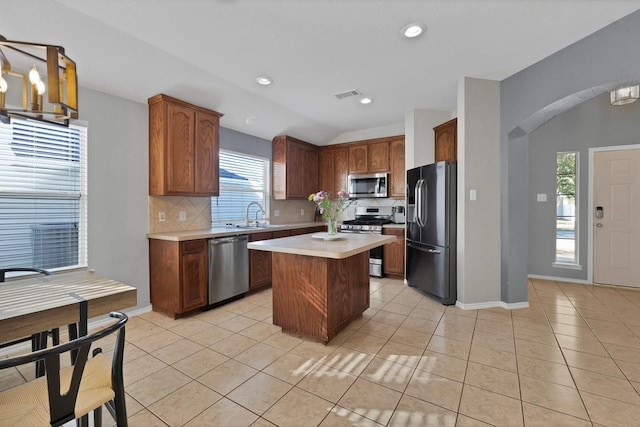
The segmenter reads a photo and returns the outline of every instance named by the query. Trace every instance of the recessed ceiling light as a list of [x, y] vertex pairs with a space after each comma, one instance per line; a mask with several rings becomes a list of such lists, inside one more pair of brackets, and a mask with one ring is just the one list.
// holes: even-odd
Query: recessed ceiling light
[[419, 23], [412, 23], [407, 25], [402, 28], [401, 33], [404, 37], [409, 38], [413, 38], [417, 37], [423, 33], [424, 29], [424, 25], [423, 25]]
[[253, 115], [255, 116], [251, 116], [246, 119], [246, 123], [251, 126], [252, 125], [256, 123], [259, 119], [258, 116], [257, 116]]
[[256, 78], [256, 82], [261, 85], [269, 85], [272, 83], [272, 79], [269, 78], [264, 76], [261, 76]]
[[370, 104], [372, 101], [372, 99], [368, 97], [364, 97], [360, 99], [360, 103], [363, 104]]

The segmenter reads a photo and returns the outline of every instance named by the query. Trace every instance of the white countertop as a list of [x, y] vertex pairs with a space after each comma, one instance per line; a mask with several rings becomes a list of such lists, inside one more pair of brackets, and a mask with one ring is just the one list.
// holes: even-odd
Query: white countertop
[[[267, 226], [259, 227], [242, 227], [228, 228], [223, 226], [206, 229], [197, 230], [175, 231], [148, 233], [146, 238], [153, 239], [175, 241], [183, 241], [212, 238], [244, 234], [249, 234], [282, 230], [312, 227], [323, 226], [326, 228], [326, 222], [306, 222], [302, 223], [282, 224], [271, 224]], [[404, 229], [406, 224], [385, 224], [382, 228]]]
[[293, 254], [339, 259], [347, 258], [370, 249], [390, 243], [394, 241], [397, 237], [391, 235], [340, 233], [340, 238], [333, 240], [324, 240], [312, 236], [323, 233], [315, 233], [268, 240], [249, 242], [247, 247], [250, 249]]
[[326, 227], [326, 223], [322, 222], [307, 222], [303, 223], [283, 224], [271, 224], [267, 226], [259, 227], [239, 227], [229, 228], [222, 226], [208, 229], [196, 230], [165, 232], [148, 233], [147, 238], [152, 239], [176, 241], [183, 241], [221, 237], [234, 235], [249, 234], [282, 230], [322, 226]]

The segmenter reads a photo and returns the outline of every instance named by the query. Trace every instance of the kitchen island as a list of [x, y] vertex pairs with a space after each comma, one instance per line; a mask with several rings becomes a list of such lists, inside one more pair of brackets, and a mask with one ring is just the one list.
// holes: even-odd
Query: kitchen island
[[335, 240], [325, 240], [319, 237], [327, 233], [316, 233], [255, 242], [250, 242], [247, 248], [272, 252], [272, 279], [273, 323], [282, 327], [283, 332], [294, 334], [320, 342], [326, 343], [358, 317], [369, 307], [369, 249], [394, 242], [396, 236], [372, 234], [355, 234], [341, 233]]

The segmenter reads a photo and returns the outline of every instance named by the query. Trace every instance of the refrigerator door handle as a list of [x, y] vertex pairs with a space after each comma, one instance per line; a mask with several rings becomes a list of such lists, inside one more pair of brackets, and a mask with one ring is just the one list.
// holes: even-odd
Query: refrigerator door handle
[[417, 222], [420, 227], [423, 228], [425, 227], [425, 223], [422, 217], [422, 214], [424, 210], [424, 203], [422, 195], [422, 192], [424, 184], [424, 179], [420, 179], [417, 184], [416, 189], [417, 196], [416, 199], [416, 211], [418, 212], [417, 217]]
[[412, 242], [407, 242], [407, 246], [420, 250], [424, 252], [435, 254], [440, 254], [441, 252], [441, 250], [429, 248], [422, 247], [411, 243]]
[[416, 183], [416, 188], [413, 189], [413, 199], [415, 204], [412, 206], [414, 206], [413, 211], [413, 222], [418, 223], [416, 224], [420, 225], [420, 212], [419, 214], [418, 210], [420, 207], [420, 192], [419, 194], [420, 186], [420, 181], [419, 179]]

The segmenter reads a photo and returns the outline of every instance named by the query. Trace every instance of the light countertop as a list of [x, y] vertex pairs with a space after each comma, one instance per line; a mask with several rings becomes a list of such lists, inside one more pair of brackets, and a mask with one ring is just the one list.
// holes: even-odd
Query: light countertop
[[326, 227], [326, 223], [320, 222], [307, 222], [303, 223], [283, 224], [271, 224], [267, 226], [255, 227], [235, 227], [229, 228], [222, 226], [208, 229], [165, 232], [148, 233], [147, 238], [152, 239], [176, 241], [182, 241], [213, 238], [236, 235], [275, 231], [282, 230], [302, 228], [322, 226]]
[[[323, 226], [326, 228], [326, 222], [305, 222], [303, 223], [281, 224], [270, 224], [266, 226], [256, 227], [238, 227], [228, 228], [223, 226], [206, 229], [196, 230], [174, 231], [148, 233], [146, 238], [153, 239], [175, 241], [183, 241], [221, 237], [236, 235], [275, 231], [293, 229]], [[405, 224], [395, 224], [385, 224], [382, 228], [405, 229]]]
[[253, 242], [248, 243], [248, 249], [268, 251], [337, 259], [347, 258], [370, 249], [390, 243], [394, 241], [397, 237], [391, 235], [340, 233], [340, 238], [333, 240], [326, 240], [319, 238], [315, 238], [312, 236], [327, 233], [315, 233]]

